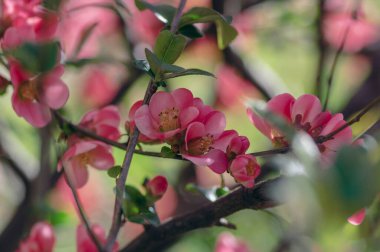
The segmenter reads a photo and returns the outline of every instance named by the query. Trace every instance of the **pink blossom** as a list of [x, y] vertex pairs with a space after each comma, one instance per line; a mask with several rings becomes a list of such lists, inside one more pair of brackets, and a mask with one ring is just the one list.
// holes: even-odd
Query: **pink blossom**
[[244, 154], [248, 149], [250, 145], [249, 139], [247, 137], [243, 136], [238, 136], [236, 132], [236, 136], [233, 137], [228, 145], [226, 153], [229, 160], [231, 160], [235, 158], [238, 155]]
[[147, 182], [146, 186], [148, 193], [156, 198], [161, 198], [165, 193], [168, 187], [168, 182], [165, 176], [157, 176]]
[[56, 238], [54, 232], [53, 228], [49, 223], [45, 222], [39, 222], [35, 224], [34, 224], [28, 237], [20, 243], [19, 248], [15, 251], [18, 252], [52, 252], [54, 247]]
[[170, 93], [161, 91], [154, 94], [151, 99], [149, 105], [141, 105], [136, 111], [134, 117], [136, 125], [140, 132], [149, 138], [153, 139], [171, 141], [174, 136], [187, 128], [189, 124], [197, 118], [199, 114], [199, 110], [193, 105], [193, 96], [191, 92], [184, 88], [174, 90]]
[[336, 48], [340, 47], [343, 40], [348, 26], [349, 28], [349, 32], [347, 38], [345, 42], [344, 50], [351, 52], [356, 52], [360, 50], [364, 47], [374, 42], [379, 38], [378, 33], [378, 28], [373, 24], [367, 21], [360, 14], [358, 20], [352, 19], [351, 13], [333, 13], [327, 15], [324, 21], [324, 31], [326, 39], [330, 44]]
[[93, 132], [102, 137], [107, 138], [111, 140], [118, 140], [120, 136], [119, 128], [120, 120], [120, 116], [119, 111], [117, 107], [112, 105], [110, 105], [103, 108], [91, 111], [85, 114], [78, 125]]
[[248, 94], [254, 94], [255, 90], [251, 84], [236, 73], [234, 69], [228, 66], [224, 66], [219, 67], [217, 74], [217, 89], [218, 101], [222, 104], [227, 107], [231, 107], [239, 104], [243, 104], [244, 97]]
[[187, 128], [184, 138], [184, 142], [180, 147], [180, 152], [183, 157], [191, 161], [195, 164], [201, 166], [208, 166], [215, 172], [220, 174], [226, 171], [228, 163], [227, 157], [225, 153], [227, 147], [231, 140], [237, 133], [233, 131], [224, 131], [226, 123], [224, 114], [218, 111], [214, 111], [206, 115], [203, 123], [198, 121], [191, 123]]
[[225, 232], [221, 234], [220, 234], [216, 243], [215, 252], [250, 252], [250, 250], [248, 246], [242, 241], [238, 239], [230, 233]]
[[74, 187], [79, 188], [83, 186], [87, 183], [89, 174], [88, 173], [87, 166], [90, 166], [96, 169], [101, 170], [107, 170], [114, 165], [114, 159], [110, 151], [111, 151], [108, 145], [98, 141], [88, 140], [82, 140], [72, 144], [66, 151], [62, 157], [59, 163], [58, 168], [59, 170], [64, 167], [66, 173], [72, 183]]
[[[76, 233], [77, 248], [77, 252], [97, 252], [98, 250], [96, 246], [91, 238], [88, 234], [86, 227], [82, 224], [78, 225]], [[103, 246], [106, 242], [106, 235], [104, 230], [100, 225], [94, 224], [90, 227], [92, 231], [98, 239]], [[119, 246], [117, 241], [112, 248], [112, 252], [114, 252], [118, 251]]]
[[[268, 102], [267, 106], [268, 110], [281, 117], [286, 121], [291, 124], [297, 129], [307, 132], [313, 139], [317, 139], [318, 137], [327, 135], [340, 127], [346, 123], [343, 118], [343, 115], [339, 113], [334, 115], [327, 111], [322, 112], [322, 107], [320, 101], [316, 96], [308, 94], [303, 95], [296, 99], [289, 94], [285, 93], [274, 97]], [[277, 129], [273, 127], [266, 121], [255, 113], [254, 113], [252, 109], [247, 109], [248, 115], [251, 121], [257, 129], [271, 140], [276, 147], [282, 147], [290, 145], [287, 138]], [[349, 126], [335, 135], [333, 139], [324, 142], [318, 145], [319, 149], [322, 154], [322, 158], [324, 161], [328, 161], [334, 156], [336, 151], [343, 145], [351, 143], [352, 137], [352, 132]]]
[[51, 121], [51, 114], [50, 109], [58, 109], [64, 106], [69, 96], [69, 91], [66, 85], [60, 78], [63, 73], [63, 66], [60, 65], [51, 71], [37, 76], [32, 77], [29, 73], [25, 72], [19, 65], [20, 64], [13, 62], [15, 63], [11, 63], [11, 70], [10, 68], [12, 82], [14, 87], [14, 91], [12, 97], [12, 102], [13, 108], [18, 116], [22, 117], [35, 127], [42, 127]]
[[114, 96], [117, 90], [117, 87], [113, 81], [107, 73], [97, 68], [92, 68], [86, 77], [84, 81], [84, 87], [82, 91], [82, 96], [85, 100], [86, 103], [92, 107], [98, 107], [104, 104], [108, 104]]
[[367, 209], [363, 208], [348, 218], [347, 221], [351, 224], [357, 226], [355, 225], [359, 225], [364, 221], [366, 214], [366, 210]]
[[149, 11], [136, 11], [132, 16], [130, 20], [129, 19], [131, 30], [131, 34], [135, 40], [139, 42], [144, 42], [153, 45], [159, 33], [164, 26], [162, 22], [157, 19], [153, 12]]
[[255, 179], [260, 173], [261, 168], [260, 167], [255, 158], [251, 155], [245, 155], [247, 154], [243, 155], [240, 155], [233, 159], [229, 167], [229, 171], [231, 175], [235, 178], [236, 181], [242, 184], [246, 187], [248, 188], [252, 188], [253, 187], [255, 183]]

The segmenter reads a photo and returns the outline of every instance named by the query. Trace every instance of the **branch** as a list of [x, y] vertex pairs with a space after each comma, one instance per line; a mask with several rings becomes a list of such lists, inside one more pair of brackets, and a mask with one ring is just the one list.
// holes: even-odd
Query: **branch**
[[[325, 102], [322, 110], [326, 110], [328, 104], [331, 91], [332, 84], [335, 76], [336, 68], [339, 59], [342, 53], [352, 26], [352, 22], [346, 27], [346, 29], [342, 41], [334, 57], [330, 73], [327, 82], [327, 90]], [[352, 21], [354, 21], [355, 22], [357, 20], [359, 8], [360, 8], [361, 0], [357, 0], [357, 2], [356, 6], [353, 10], [351, 15]]]
[[324, 67], [326, 63], [327, 55], [327, 47], [324, 36], [323, 29], [323, 23], [325, 16], [325, 10], [326, 0], [319, 0], [318, 7], [318, 14], [316, 22], [317, 30], [317, 36], [316, 40], [318, 48], [319, 54], [318, 64], [317, 66], [315, 82], [316, 88], [315, 92], [317, 96], [321, 98], [321, 87], [322, 77], [324, 73]]
[[102, 246], [96, 235], [94, 233], [91, 228], [91, 226], [84, 210], [79, 198], [79, 196], [70, 179], [67, 175], [68, 174], [65, 174], [65, 178], [68, 185], [71, 190], [77, 207], [80, 215], [80, 217], [86, 228], [87, 232], [94, 243], [96, 247], [99, 252], [103, 252], [104, 251]]
[[210, 203], [184, 215], [175, 218], [157, 227], [153, 227], [149, 230], [138, 237], [120, 251], [123, 252], [157, 251], [161, 247], [168, 243], [173, 239], [189, 231], [201, 228], [211, 227], [219, 224], [221, 219], [243, 209], [252, 209], [257, 210], [275, 207], [283, 202], [280, 202], [272, 196], [272, 189], [284, 183], [285, 178], [277, 178], [257, 185], [253, 188], [249, 189], [241, 187], [214, 202]]

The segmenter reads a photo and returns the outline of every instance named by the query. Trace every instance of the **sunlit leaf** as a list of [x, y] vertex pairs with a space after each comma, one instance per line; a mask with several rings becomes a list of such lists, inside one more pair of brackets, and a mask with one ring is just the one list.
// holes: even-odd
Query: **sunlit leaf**
[[185, 47], [186, 43], [186, 38], [182, 35], [177, 35], [167, 30], [162, 30], [164, 31], [161, 31], [157, 38], [154, 49], [154, 52], [159, 59], [165, 63], [170, 64], [174, 63], [178, 58], [181, 54]]

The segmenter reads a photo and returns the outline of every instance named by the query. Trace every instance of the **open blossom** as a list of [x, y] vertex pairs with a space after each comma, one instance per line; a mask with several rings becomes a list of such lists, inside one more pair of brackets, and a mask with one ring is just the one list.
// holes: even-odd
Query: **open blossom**
[[215, 252], [249, 252], [251, 251], [247, 245], [242, 241], [238, 239], [230, 233], [225, 232], [221, 234], [220, 234], [216, 243], [215, 250]]
[[58, 109], [64, 106], [69, 96], [69, 91], [66, 85], [60, 78], [63, 73], [63, 66], [60, 65], [51, 71], [37, 76], [32, 77], [31, 75], [23, 70], [18, 63], [11, 63], [11, 77], [14, 88], [14, 91], [12, 97], [12, 104], [16, 114], [22, 117], [35, 127], [44, 127], [51, 119], [51, 114], [50, 109]]
[[[97, 252], [98, 250], [96, 246], [91, 238], [88, 234], [87, 230], [83, 224], [79, 225], [78, 225], [76, 233], [77, 251], [78, 252]], [[105, 245], [106, 241], [106, 235], [104, 230], [100, 225], [94, 224], [91, 227], [91, 229], [94, 234], [102, 245]], [[118, 250], [119, 246], [117, 241], [113, 246], [112, 251], [113, 252], [119, 251]]]
[[153, 95], [149, 104], [150, 105], [141, 105], [136, 111], [134, 116], [135, 122], [140, 132], [149, 138], [160, 140], [168, 140], [187, 128], [190, 123], [196, 119], [199, 114], [199, 110], [193, 105], [193, 95], [189, 90], [182, 88], [174, 90], [170, 93], [166, 92], [158, 92]]
[[184, 143], [179, 148], [181, 155], [195, 164], [201, 166], [207, 166], [217, 173], [221, 174], [227, 170], [228, 162], [225, 152], [229, 142], [236, 132], [232, 131], [225, 131], [226, 122], [224, 114], [218, 111], [213, 111], [206, 116], [204, 122], [197, 121], [190, 124], [187, 128], [184, 138]]
[[255, 179], [260, 173], [260, 167], [256, 160], [253, 156], [244, 154], [246, 155], [240, 155], [233, 159], [229, 167], [229, 171], [231, 175], [235, 178], [235, 180], [243, 185], [248, 188], [252, 188], [253, 187], [255, 183]]
[[53, 228], [49, 223], [45, 222], [37, 222], [32, 228], [29, 236], [24, 240], [20, 243], [19, 248], [15, 251], [18, 252], [52, 252], [55, 244], [55, 240], [56, 240]]
[[120, 123], [120, 116], [119, 111], [117, 107], [112, 105], [110, 105], [103, 108], [91, 111], [85, 114], [81, 120], [79, 126], [91, 131], [102, 137], [107, 138], [111, 140], [118, 140], [120, 137], [119, 125]]
[[165, 193], [168, 187], [168, 182], [165, 176], [157, 176], [147, 182], [146, 187], [149, 194], [157, 198], [161, 198]]
[[[297, 130], [302, 130], [309, 134], [313, 139], [317, 139], [318, 137], [327, 135], [340, 127], [346, 123], [343, 118], [343, 115], [339, 113], [334, 115], [327, 111], [322, 112], [322, 107], [320, 101], [316, 96], [307, 94], [303, 95], [296, 99], [289, 94], [285, 93], [272, 98], [267, 105], [268, 110], [281, 117], [286, 121], [294, 126]], [[280, 147], [288, 146], [289, 144], [288, 139], [277, 129], [273, 127], [266, 121], [255, 113], [250, 108], [247, 111], [250, 119], [257, 129], [272, 141], [275, 146]], [[326, 161], [330, 160], [338, 149], [343, 145], [352, 143], [352, 132], [349, 126], [335, 135], [333, 139], [328, 140], [322, 143], [318, 144], [319, 149], [322, 155], [322, 159]]]
[[89, 174], [87, 168], [89, 166], [99, 170], [107, 170], [114, 165], [114, 159], [111, 153], [110, 147], [102, 142], [90, 140], [80, 140], [71, 145], [64, 154], [59, 162], [58, 169], [62, 169], [64, 167], [66, 173], [72, 183], [74, 187], [79, 188], [85, 185], [88, 180]]

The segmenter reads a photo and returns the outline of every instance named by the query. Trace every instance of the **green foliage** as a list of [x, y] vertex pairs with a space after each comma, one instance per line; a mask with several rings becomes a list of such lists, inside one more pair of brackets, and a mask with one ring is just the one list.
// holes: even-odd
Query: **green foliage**
[[108, 176], [112, 178], [116, 178], [120, 175], [122, 168], [120, 165], [116, 165], [118, 166], [115, 166], [111, 168], [108, 170], [107, 171]]
[[32, 43], [25, 43], [18, 47], [10, 51], [10, 54], [18, 60], [24, 68], [28, 70], [33, 73], [42, 73], [51, 70], [55, 67], [58, 60], [59, 59], [60, 47], [58, 42], [48, 42], [46, 43], [38, 43], [40, 44]]
[[124, 194], [124, 201], [122, 205], [122, 209], [124, 214], [128, 220], [135, 223], [144, 224], [151, 224], [157, 226], [160, 222], [156, 212], [154, 208], [144, 195], [136, 188], [132, 186], [126, 184]]
[[157, 5], [151, 4], [145, 1], [139, 0], [135, 0], [135, 4], [136, 6], [140, 11], [148, 9], [154, 13], [157, 17], [160, 20], [165, 23], [166, 23], [170, 24], [172, 21], [176, 12], [176, 8], [172, 6], [163, 4], [161, 5]]
[[175, 153], [171, 150], [172, 149], [166, 146], [163, 146], [161, 149], [161, 155], [164, 157], [170, 158], [174, 158], [176, 155], [176, 153]]
[[154, 49], [154, 52], [159, 59], [163, 62], [170, 64], [174, 63], [179, 57], [184, 49], [186, 45], [186, 38], [182, 35], [177, 35], [167, 30], [162, 30], [164, 31], [161, 31], [157, 38]]
[[51, 11], [59, 11], [59, 10], [62, 0], [43, 0], [42, 5], [47, 9]]
[[187, 25], [180, 28], [179, 28], [178, 32], [183, 35], [189, 38], [194, 39], [200, 38], [204, 36], [203, 35], [199, 30], [198, 28], [197, 28], [193, 25]]
[[214, 10], [208, 8], [200, 7], [194, 7], [187, 12], [183, 15], [180, 21], [179, 27], [181, 28], [188, 25], [198, 23], [213, 23], [216, 25], [217, 33], [217, 39], [219, 48], [222, 49], [226, 48], [231, 41], [236, 38], [237, 32], [227, 21], [222, 15]]
[[214, 186], [210, 188], [204, 188], [193, 183], [190, 183], [185, 186], [185, 190], [191, 192], [195, 193], [199, 193], [212, 202], [216, 201], [217, 199], [229, 193], [229, 189], [226, 187], [220, 187]]

